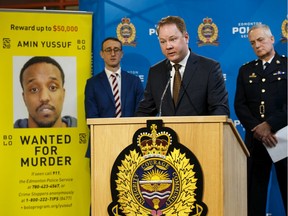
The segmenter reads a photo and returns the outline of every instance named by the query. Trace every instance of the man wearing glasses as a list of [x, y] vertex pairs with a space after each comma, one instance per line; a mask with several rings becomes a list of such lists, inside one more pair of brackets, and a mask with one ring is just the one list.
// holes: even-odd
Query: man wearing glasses
[[85, 104], [86, 118], [129, 117], [133, 116], [137, 109], [139, 103], [143, 96], [144, 89], [142, 84], [140, 78], [121, 69], [120, 62], [123, 56], [122, 45], [121, 41], [119, 39], [112, 37], [107, 37], [102, 43], [102, 49], [100, 52], [100, 56], [104, 59], [105, 67], [103, 71], [87, 80], [85, 91]]

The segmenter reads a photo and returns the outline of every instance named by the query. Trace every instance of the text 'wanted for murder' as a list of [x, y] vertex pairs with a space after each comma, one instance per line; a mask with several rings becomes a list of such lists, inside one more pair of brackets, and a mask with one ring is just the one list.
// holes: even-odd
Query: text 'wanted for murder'
[[58, 151], [58, 145], [63, 146], [62, 144], [66, 145], [71, 143], [71, 136], [69, 135], [41, 135], [39, 136], [21, 136], [20, 138], [22, 145], [30, 145], [34, 146], [34, 155], [36, 156], [28, 157], [22, 157], [20, 163], [21, 167], [40, 166], [70, 166], [72, 160], [71, 156], [59, 156]]

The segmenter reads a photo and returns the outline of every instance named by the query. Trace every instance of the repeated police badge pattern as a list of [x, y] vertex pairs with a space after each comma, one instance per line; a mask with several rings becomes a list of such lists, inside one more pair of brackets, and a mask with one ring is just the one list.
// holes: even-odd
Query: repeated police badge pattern
[[201, 23], [198, 27], [198, 41], [197, 43], [200, 48], [200, 46], [211, 45], [217, 46], [219, 45], [218, 36], [218, 28], [211, 18], [206, 17], [206, 18], [203, 19], [203, 23]]
[[136, 30], [135, 26], [131, 23], [129, 18], [123, 18], [122, 17], [120, 25], [119, 23], [116, 30], [117, 36], [117, 38], [121, 41], [123, 45], [130, 46], [136, 46], [136, 40], [135, 42], [136, 36]]
[[281, 42], [286, 43], [287, 43], [288, 35], [288, 19], [285, 19], [282, 23], [281, 27], [282, 35]]
[[136, 131], [133, 137], [133, 143], [124, 149], [116, 159], [111, 172], [111, 192], [113, 201], [108, 208], [109, 215], [146, 216], [164, 216], [179, 215], [183, 216], [188, 215], [203, 216], [207, 214], [207, 206], [202, 202], [203, 190], [203, 179], [201, 167], [195, 155], [187, 148], [178, 142], [176, 133], [171, 129], [167, 127], [162, 127], [162, 120], [147, 120], [147, 128], [142, 128]]

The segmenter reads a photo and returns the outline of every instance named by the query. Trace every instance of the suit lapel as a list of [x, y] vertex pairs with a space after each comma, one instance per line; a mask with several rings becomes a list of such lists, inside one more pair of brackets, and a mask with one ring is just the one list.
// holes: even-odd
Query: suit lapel
[[190, 55], [187, 61], [184, 73], [182, 80], [182, 85], [180, 89], [179, 96], [179, 103], [177, 104], [180, 104], [181, 99], [190, 83], [193, 79], [194, 74], [197, 69], [197, 65], [198, 57], [194, 53], [190, 52]]
[[110, 83], [105, 72], [106, 71], [103, 71], [100, 76], [100, 80], [101, 84], [102, 85], [104, 90], [108, 95], [111, 100], [112, 103], [114, 103], [114, 98], [113, 93], [111, 89]]
[[123, 108], [126, 101], [125, 98], [126, 100], [126, 96], [128, 91], [128, 87], [130, 86], [128, 82], [127, 84], [127, 76], [126, 72], [125, 72], [121, 70], [121, 105]]
[[189, 84], [191, 81], [193, 77], [195, 72], [197, 69], [197, 64], [198, 58], [196, 54], [195, 56], [195, 54], [191, 52], [186, 64], [186, 65], [183, 78], [183, 85], [185, 86], [189, 85]]
[[[159, 92], [159, 98], [155, 98], [157, 99], [155, 100], [159, 102], [159, 107], [162, 106], [162, 113], [166, 113], [164, 112], [171, 113], [175, 113], [175, 108], [171, 92], [171, 84], [173, 81], [174, 80], [169, 77], [171, 76], [171, 71], [170, 71], [172, 68], [169, 70], [167, 65], [171, 62], [167, 59], [161, 63], [161, 67], [159, 70], [159, 76], [156, 78], [160, 81], [156, 83], [163, 83], [163, 86], [161, 86], [157, 85]], [[169, 79], [170, 79], [170, 83], [168, 87], [164, 96], [163, 100], [161, 102], [162, 93], [163, 95], [166, 86], [169, 81]]]
[[[173, 81], [174, 80], [169, 77], [171, 76], [171, 72], [168, 68], [167, 70], [167, 64], [170, 64], [170, 62], [167, 58], [164, 62], [163, 60], [163, 76], [161, 78], [165, 84], [163, 87], [163, 91], [161, 93], [162, 95], [164, 91], [166, 86], [170, 79], [170, 83], [166, 92], [163, 99], [162, 106], [162, 110], [164, 109], [163, 106], [167, 106], [167, 105], [169, 106], [165, 108], [168, 110], [171, 109], [173, 114], [174, 112], [175, 114], [175, 108], [172, 95], [171, 92], [171, 84]], [[161, 99], [159, 98], [160, 103], [161, 103]], [[158, 82], [161, 83], [163, 82]]]

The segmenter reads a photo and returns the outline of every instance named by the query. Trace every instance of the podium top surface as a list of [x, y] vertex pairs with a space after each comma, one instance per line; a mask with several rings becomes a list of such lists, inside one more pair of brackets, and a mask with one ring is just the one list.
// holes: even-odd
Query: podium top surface
[[221, 116], [173, 116], [151, 117], [138, 117], [104, 118], [91, 118], [87, 119], [87, 125], [93, 126], [108, 125], [121, 125], [142, 124], [146, 124], [147, 120], [163, 120], [164, 123], [171, 124], [192, 123], [219, 123], [229, 125], [238, 141], [243, 149], [243, 150], [247, 156], [249, 156], [249, 152], [246, 147], [242, 139], [234, 125], [232, 120], [227, 117], [229, 116], [225, 116], [223, 115]]
[[133, 117], [113, 118], [91, 118], [87, 119], [87, 123], [88, 125], [107, 124], [121, 124], [142, 123], [146, 123], [147, 120], [159, 120], [161, 119], [167, 123], [187, 123], [191, 122], [198, 123], [217, 123], [215, 122], [223, 123], [227, 122], [228, 123], [232, 121], [226, 116], [168, 116], [162, 116], [160, 117]]

